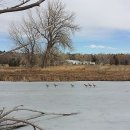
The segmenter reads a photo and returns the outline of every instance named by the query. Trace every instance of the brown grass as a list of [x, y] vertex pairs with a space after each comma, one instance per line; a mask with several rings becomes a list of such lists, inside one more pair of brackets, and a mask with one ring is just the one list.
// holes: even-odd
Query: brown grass
[[17, 68], [10, 68], [12, 67], [4, 68], [0, 68], [0, 80], [3, 81], [90, 81], [88, 80], [97, 81], [126, 81], [130, 80], [130, 65], [128, 66], [117, 66], [103, 65], [105, 66], [100, 65], [96, 65], [92, 66], [86, 65], [68, 65], [64, 66], [60, 66], [44, 68], [45, 69], [39, 68]]

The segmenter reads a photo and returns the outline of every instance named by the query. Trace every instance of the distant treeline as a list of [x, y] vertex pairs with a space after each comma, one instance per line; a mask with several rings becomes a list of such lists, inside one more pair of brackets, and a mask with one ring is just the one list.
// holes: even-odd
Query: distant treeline
[[68, 58], [72, 60], [87, 61], [91, 61], [96, 63], [97, 64], [103, 64], [118, 65], [126, 65], [130, 64], [130, 54], [66, 54], [70, 57]]
[[[95, 62], [97, 64], [102, 64], [119, 65], [126, 65], [130, 64], [130, 54], [72, 54], [68, 53], [66, 54], [62, 53], [58, 53], [54, 55], [49, 57], [49, 62], [48, 66], [60, 65], [65, 63], [66, 60], [77, 60], [82, 62], [84, 61], [88, 61]], [[0, 51], [0, 64], [3, 65], [8, 64], [10, 66], [29, 66], [28, 61], [27, 55], [24, 53], [13, 52], [7, 53], [4, 51]], [[35, 54], [35, 57], [33, 63], [34, 66], [41, 66], [41, 62], [42, 54]]]

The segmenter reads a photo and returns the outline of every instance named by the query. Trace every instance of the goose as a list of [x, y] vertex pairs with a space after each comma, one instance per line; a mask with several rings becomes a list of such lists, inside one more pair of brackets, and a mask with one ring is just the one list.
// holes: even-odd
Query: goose
[[87, 88], [89, 86], [86, 84], [83, 85]]
[[92, 86], [89, 82], [88, 85], [89, 87], [93, 87]]
[[49, 86], [47, 83], [46, 85], [47, 89]]
[[74, 87], [73, 83], [72, 85], [71, 83], [71, 87]]
[[93, 82], [92, 84], [95, 89], [96, 86]]
[[55, 89], [58, 85], [54, 83]]

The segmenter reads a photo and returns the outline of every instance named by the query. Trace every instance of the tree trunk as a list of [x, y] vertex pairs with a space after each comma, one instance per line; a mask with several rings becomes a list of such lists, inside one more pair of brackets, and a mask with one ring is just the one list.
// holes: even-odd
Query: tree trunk
[[48, 52], [46, 51], [43, 57], [43, 59], [42, 68], [46, 68], [47, 67], [48, 57]]
[[48, 66], [49, 65], [48, 62], [50, 60], [49, 57], [50, 51], [52, 47], [51, 44], [51, 42], [49, 42], [47, 46], [47, 48], [43, 56], [43, 60], [42, 67], [44, 67], [44, 68]]

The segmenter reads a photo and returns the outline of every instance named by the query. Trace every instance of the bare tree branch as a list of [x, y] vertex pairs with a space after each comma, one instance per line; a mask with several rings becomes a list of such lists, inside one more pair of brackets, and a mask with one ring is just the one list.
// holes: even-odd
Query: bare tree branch
[[[30, 121], [19, 119], [15, 118], [11, 118], [8, 117], [4, 118], [4, 121], [14, 121], [18, 123], [21, 122], [25, 124], [31, 125], [34, 129], [35, 130], [37, 128], [40, 130], [44, 130], [44, 129], [35, 124], [30, 122]], [[13, 126], [13, 128], [14, 128], [14, 127]]]
[[4, 13], [13, 12], [26, 10], [37, 6], [40, 6], [41, 3], [45, 1], [46, 0], [38, 0], [38, 1], [31, 4], [25, 5], [27, 3], [31, 1], [32, 0], [27, 0], [25, 1], [24, 1], [14, 6], [4, 9], [0, 10], [0, 14]]
[[[28, 125], [32, 126], [34, 130], [38, 129], [39, 130], [44, 130], [44, 129], [34, 123], [31, 122], [32, 120], [45, 115], [52, 115], [56, 116], [50, 119], [52, 119], [60, 117], [67, 116], [77, 115], [79, 113], [48, 113], [36, 110], [31, 109], [21, 108], [23, 105], [19, 105], [21, 106], [17, 106], [10, 110], [6, 111], [5, 110], [4, 108], [0, 110], [1, 114], [0, 115], [0, 130], [7, 130], [16, 129], [22, 127], [28, 126]], [[10, 116], [14, 113], [12, 112], [19, 112], [21, 111], [25, 111], [34, 113], [38, 113], [33, 116], [26, 118], [28, 117], [24, 117], [24, 119], [23, 119], [16, 117], [12, 117]]]

